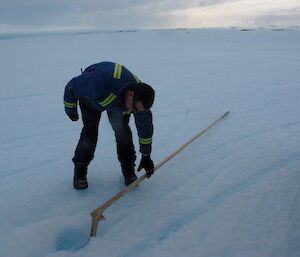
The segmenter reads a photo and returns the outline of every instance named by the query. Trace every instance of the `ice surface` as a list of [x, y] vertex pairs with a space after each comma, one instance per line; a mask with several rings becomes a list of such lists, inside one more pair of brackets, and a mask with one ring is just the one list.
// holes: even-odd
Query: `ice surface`
[[[227, 256], [252, 257], [256, 256], [289, 257], [300, 256], [300, 88], [300, 31], [274, 31], [260, 30], [247, 32], [228, 30], [167, 30], [163, 31], [139, 31], [135, 32], [58, 35], [0, 40], [0, 72], [1, 84], [0, 107], [1, 126], [0, 141], [0, 201], [1, 205], [0, 222], [0, 256], [27, 257], [113, 256], [124, 257], [158, 256], [187, 257]], [[73, 166], [71, 160], [81, 129], [81, 122], [73, 123], [64, 114], [62, 96], [65, 84], [73, 77], [80, 73], [80, 69], [104, 59], [124, 64], [144, 81], [155, 87], [157, 96], [153, 110], [155, 131], [152, 157], [157, 163], [226, 111], [231, 110], [230, 116], [192, 144], [179, 155], [159, 169], [157, 173], [108, 209], [105, 213], [107, 220], [99, 225], [98, 237], [89, 240], [90, 220], [89, 212], [123, 188], [123, 181], [116, 155], [114, 136], [106, 116], [102, 116], [98, 146], [95, 158], [89, 168], [89, 190], [77, 192], [72, 187]], [[135, 142], [138, 150], [136, 132], [132, 121]]]

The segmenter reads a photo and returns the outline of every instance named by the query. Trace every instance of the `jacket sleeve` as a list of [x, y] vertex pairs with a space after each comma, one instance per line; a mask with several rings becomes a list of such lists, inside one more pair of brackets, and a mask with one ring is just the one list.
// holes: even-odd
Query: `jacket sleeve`
[[139, 135], [140, 152], [147, 155], [151, 153], [152, 149], [152, 145], [153, 127], [153, 123], [152, 112], [150, 110], [146, 111], [137, 113], [134, 114], [136, 127], [137, 127], [138, 137]]
[[78, 100], [76, 96], [75, 95], [73, 85], [74, 81], [73, 79], [66, 85], [64, 95], [64, 103], [65, 111], [68, 116], [73, 114], [77, 114], [77, 104]]

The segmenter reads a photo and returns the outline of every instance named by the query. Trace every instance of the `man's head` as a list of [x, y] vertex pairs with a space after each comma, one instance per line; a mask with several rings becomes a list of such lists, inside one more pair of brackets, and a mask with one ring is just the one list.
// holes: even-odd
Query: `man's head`
[[154, 100], [155, 96], [155, 92], [152, 87], [144, 83], [138, 83], [131, 85], [125, 92], [125, 105], [128, 110], [137, 111], [137, 112], [142, 111], [148, 110], [152, 107]]

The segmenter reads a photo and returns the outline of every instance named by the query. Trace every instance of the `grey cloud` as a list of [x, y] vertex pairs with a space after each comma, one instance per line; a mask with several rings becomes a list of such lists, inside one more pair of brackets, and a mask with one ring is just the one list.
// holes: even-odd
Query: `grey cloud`
[[[70, 26], [68, 27], [85, 26], [101, 29], [124, 28], [136, 28], [163, 27], [171, 22], [167, 19], [175, 19], [170, 15], [173, 11], [196, 7], [203, 7], [212, 6], [227, 2], [235, 2], [243, 0], [50, 0], [46, 1], [36, 0], [4, 0], [0, 0], [0, 26], [7, 25], [25, 25], [35, 27], [44, 27], [48, 26], [57, 27]], [[297, 20], [297, 14], [285, 13], [280, 12], [279, 14], [268, 14], [266, 18], [260, 17], [260, 23], [281, 18], [277, 15], [282, 14], [281, 19], [287, 19], [293, 15], [292, 20]]]
[[257, 16], [256, 23], [258, 25], [264, 26], [265, 24], [279, 26], [287, 26], [300, 25], [300, 5], [298, 8], [290, 9], [284, 9], [276, 11], [270, 12], [262, 16], [258, 17]]
[[267, 12], [264, 15], [257, 18], [257, 22], [267, 23], [268, 22], [283, 22], [292, 21], [290, 22], [297, 20], [299, 25], [300, 17], [300, 4], [299, 2], [299, 6], [294, 8], [291, 8], [279, 9]]
[[14, 0], [12, 1], [1, 1], [0, 6], [0, 23], [9, 24], [22, 24], [41, 23], [46, 22], [53, 17], [61, 14], [69, 7], [63, 3], [64, 1], [55, 0], [51, 1], [30, 1]]
[[9, 24], [17, 23], [29, 24], [33, 23], [34, 24], [52, 22], [59, 18], [66, 16], [77, 14], [81, 14], [84, 16], [88, 14], [92, 15], [96, 12], [117, 12], [122, 10], [129, 15], [137, 9], [145, 12], [147, 11], [152, 13], [164, 11], [170, 11], [187, 8], [212, 5], [228, 1], [234, 1], [232, 0], [151, 0], [96, 0], [53, 0], [49, 1], [31, 0], [13, 0], [9, 1], [0, 1], [0, 23]]

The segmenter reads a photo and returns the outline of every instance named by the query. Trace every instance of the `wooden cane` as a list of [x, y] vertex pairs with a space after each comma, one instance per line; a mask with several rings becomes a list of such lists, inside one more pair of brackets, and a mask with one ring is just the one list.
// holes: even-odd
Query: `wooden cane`
[[[111, 198], [91, 212], [92, 222], [91, 228], [91, 232], [90, 236], [94, 238], [97, 234], [98, 224], [100, 220], [105, 220], [105, 217], [103, 216], [103, 212], [110, 206], [119, 199], [134, 188], [140, 183], [147, 177], [147, 174], [145, 174], [140, 177]], [[220, 121], [224, 119], [229, 113], [229, 111], [228, 111], [212, 123], [207, 127], [198, 133], [194, 136], [188, 141], [167, 157], [158, 163], [154, 168], [154, 172], [156, 171], [163, 165], [171, 159], [178, 154], [185, 148], [195, 140], [211, 128]]]

